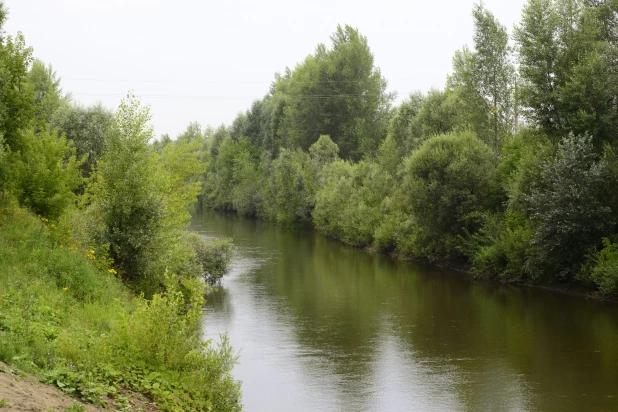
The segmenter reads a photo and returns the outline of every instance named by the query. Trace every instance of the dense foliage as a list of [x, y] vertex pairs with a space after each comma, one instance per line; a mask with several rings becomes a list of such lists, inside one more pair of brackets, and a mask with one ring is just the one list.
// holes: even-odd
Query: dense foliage
[[60, 89], [60, 81], [52, 67], [32, 58], [33, 51], [27, 47], [23, 36], [9, 37], [1, 30], [7, 12], [0, 0], [0, 360], [24, 369], [82, 401], [132, 410], [128, 398], [138, 392], [154, 400], [162, 410], [176, 411], [203, 410], [233, 411], [241, 409], [239, 384], [230, 373], [236, 359], [224, 336], [219, 347], [210, 341], [202, 342], [202, 308], [209, 285], [225, 275], [233, 248], [229, 238], [207, 243], [202, 236], [186, 231], [190, 205], [195, 203], [202, 186], [203, 157], [195, 152], [202, 145], [190, 133], [176, 144], [161, 148], [151, 145], [153, 136], [148, 109], [129, 93], [115, 113], [99, 105], [88, 107], [76, 105]]
[[615, 140], [618, 135], [618, 59], [618, 5], [615, 1], [529, 0], [512, 35], [481, 2], [473, 7], [474, 44], [457, 51], [444, 89], [413, 93], [396, 108], [389, 107], [392, 98], [369, 49], [367, 39], [348, 26], [338, 28], [331, 38], [332, 48], [320, 44], [303, 62], [277, 76], [269, 93], [229, 125], [202, 135], [202, 149], [207, 155], [202, 204], [291, 225], [311, 226], [329, 236], [355, 246], [393, 252], [401, 256], [466, 266], [479, 275], [511, 281], [544, 282], [582, 281], [606, 295], [617, 294], [614, 239], [617, 233]]

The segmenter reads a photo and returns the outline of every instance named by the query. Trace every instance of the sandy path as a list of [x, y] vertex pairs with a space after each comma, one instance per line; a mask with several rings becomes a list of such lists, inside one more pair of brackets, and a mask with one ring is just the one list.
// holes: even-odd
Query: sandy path
[[[5, 406], [0, 409], [2, 412], [9, 411], [42, 411], [46, 412], [51, 409], [55, 411], [61, 412], [77, 402], [56, 388], [40, 383], [30, 376], [23, 377], [13, 373], [8, 373], [0, 372], [0, 403], [4, 400]], [[91, 412], [105, 410], [91, 405], [86, 405], [86, 411]], [[12, 369], [6, 364], [0, 363], [0, 370], [7, 371]]]
[[[9, 373], [14, 369], [0, 361], [0, 403], [4, 400], [4, 405], [0, 407], [0, 412], [26, 412], [63, 412], [69, 407], [80, 402], [65, 394], [56, 387], [40, 383], [36, 378], [29, 376], [22, 376], [17, 373]], [[142, 410], [145, 412], [160, 412], [160, 409], [154, 404], [145, 400], [139, 395], [131, 396], [130, 403], [136, 410]], [[84, 404], [86, 412], [94, 412], [108, 410], [89, 404]], [[112, 410], [116, 409], [111, 404], [109, 400], [109, 406]]]

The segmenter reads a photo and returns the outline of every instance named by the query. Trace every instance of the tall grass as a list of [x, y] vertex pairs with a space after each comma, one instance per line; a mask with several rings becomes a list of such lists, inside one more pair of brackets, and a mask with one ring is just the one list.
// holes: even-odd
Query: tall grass
[[116, 402], [120, 406], [127, 401], [121, 393], [129, 391], [142, 393], [154, 400], [164, 410], [175, 411], [208, 410], [235, 411], [241, 409], [239, 383], [233, 380], [230, 372], [235, 360], [225, 337], [217, 347], [210, 342], [202, 342], [199, 326], [203, 301], [202, 284], [196, 280], [180, 280], [173, 276], [166, 276], [166, 292], [157, 294], [149, 300], [133, 295], [115, 275], [108, 263], [97, 259], [97, 251], [67, 242], [54, 225], [21, 209], [12, 206], [0, 210], [0, 360], [39, 376], [43, 381], [54, 384], [69, 394], [94, 403]]

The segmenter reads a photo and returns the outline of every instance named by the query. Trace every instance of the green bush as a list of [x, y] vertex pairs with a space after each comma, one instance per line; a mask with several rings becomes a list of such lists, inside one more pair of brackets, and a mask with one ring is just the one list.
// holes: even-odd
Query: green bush
[[592, 269], [590, 277], [598, 287], [599, 291], [604, 295], [615, 295], [618, 291], [618, 244], [612, 242], [607, 238], [603, 238], [603, 248], [592, 256]]
[[20, 202], [38, 214], [50, 218], [57, 218], [70, 205], [76, 202], [74, 191], [83, 183], [79, 170], [82, 161], [77, 161], [73, 145], [54, 130], [44, 129], [37, 134], [31, 129], [24, 132], [21, 139], [20, 150], [13, 153], [11, 165], [13, 179], [15, 179], [15, 188]]
[[312, 211], [315, 203], [315, 194], [317, 187], [314, 174], [309, 166], [310, 158], [308, 154], [299, 149], [295, 150], [282, 149], [277, 157], [272, 163], [270, 189], [273, 197], [271, 207], [275, 221], [281, 224], [290, 226], [297, 225], [304, 226], [310, 224]]
[[459, 256], [459, 237], [474, 233], [480, 228], [482, 221], [482, 213], [495, 206], [494, 192], [497, 160], [489, 147], [478, 139], [472, 132], [467, 131], [433, 137], [427, 141], [415, 152], [404, 161], [403, 188], [407, 195], [416, 227], [416, 256], [421, 257], [446, 259]]
[[599, 245], [602, 238], [609, 235], [615, 227], [612, 211], [612, 206], [611, 173], [607, 164], [595, 151], [589, 136], [574, 137], [570, 136], [562, 141], [554, 158], [543, 163], [540, 187], [534, 188], [528, 198], [530, 220], [535, 224], [532, 242], [539, 252], [530, 256], [529, 265], [542, 275], [560, 279], [572, 279], [579, 270], [589, 248]]
[[362, 161], [356, 164], [351, 164], [345, 161], [337, 160], [325, 168], [320, 174], [322, 186], [317, 190], [315, 207], [313, 211], [313, 221], [316, 228], [327, 235], [340, 240], [347, 244], [362, 247], [373, 245], [374, 240], [374, 233], [381, 223], [383, 203], [389, 201], [389, 197], [393, 184], [393, 179], [378, 163], [367, 161]]
[[231, 260], [234, 249], [232, 239], [228, 238], [218, 239], [207, 242], [203, 237], [196, 233], [188, 233], [187, 239], [195, 254], [193, 260], [194, 264], [198, 269], [198, 274], [204, 277], [211, 284], [217, 283], [223, 276], [226, 273]]
[[467, 253], [470, 257], [474, 272], [482, 276], [495, 277], [511, 282], [525, 280], [530, 274], [528, 266], [528, 257], [534, 250], [531, 241], [533, 232], [522, 216], [512, 215], [503, 216], [502, 214], [486, 214], [482, 228], [466, 242], [465, 247]]

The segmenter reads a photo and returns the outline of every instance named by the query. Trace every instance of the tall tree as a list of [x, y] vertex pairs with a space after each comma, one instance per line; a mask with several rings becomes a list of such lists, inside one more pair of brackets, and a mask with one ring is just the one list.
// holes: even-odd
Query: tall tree
[[77, 154], [77, 158], [80, 159], [87, 155], [86, 161], [81, 166], [83, 175], [88, 177], [94, 165], [101, 157], [105, 148], [106, 135], [111, 129], [114, 119], [114, 115], [111, 111], [99, 104], [87, 107], [79, 105], [67, 105], [62, 106], [54, 114], [51, 120], [51, 125], [66, 135], [67, 139], [73, 141]]
[[512, 133], [514, 121], [513, 111], [514, 67], [511, 61], [511, 50], [508, 44], [508, 34], [505, 28], [482, 3], [475, 5], [473, 10], [474, 26], [474, 51], [464, 48], [456, 53], [453, 59], [454, 72], [449, 78], [448, 83], [449, 89], [453, 90], [458, 101], [459, 111], [459, 124], [466, 124], [476, 131], [477, 135], [492, 147], [497, 156], [506, 137]]
[[306, 150], [322, 135], [329, 135], [339, 147], [342, 158], [359, 160], [365, 153], [374, 152], [385, 135], [390, 115], [390, 104], [394, 96], [386, 92], [387, 84], [379, 69], [374, 66], [374, 58], [369, 48], [367, 39], [355, 29], [347, 25], [343, 27], [339, 26], [331, 37], [332, 48], [328, 50], [324, 44], [318, 45], [314, 54], [309, 56], [291, 72], [280, 78], [275, 88], [275, 94], [285, 95], [284, 117], [279, 129], [280, 136], [291, 147], [299, 147]]
[[519, 51], [520, 73], [523, 80], [521, 94], [529, 117], [551, 137], [556, 141], [572, 133], [576, 135], [590, 134], [598, 150], [604, 142], [615, 140], [618, 132], [618, 45], [616, 41], [616, 29], [614, 24], [618, 19], [618, 7], [614, 0], [599, 1], [567, 0], [530, 0], [524, 9], [521, 22], [514, 32]]
[[7, 16], [7, 12], [4, 3], [0, 1], [0, 122], [0, 132], [6, 145], [13, 150], [19, 150], [20, 133], [27, 128], [34, 116], [34, 94], [31, 85], [27, 82], [28, 68], [32, 61], [32, 49], [27, 47], [23, 36], [20, 32], [14, 37], [6, 36], [3, 27]]
[[37, 116], [42, 124], [50, 122], [55, 112], [64, 104], [68, 104], [68, 99], [62, 95], [62, 90], [60, 86], [60, 80], [50, 63], [48, 66], [42, 61], [36, 58], [28, 74], [28, 79], [34, 90], [34, 94]]
[[474, 62], [478, 84], [479, 92], [490, 104], [490, 112], [493, 144], [494, 150], [498, 153], [505, 136], [512, 132], [512, 124], [514, 69], [511, 59], [511, 51], [508, 45], [508, 34], [505, 27], [498, 22], [490, 11], [488, 11], [481, 3], [476, 5], [473, 11], [474, 23], [474, 43], [476, 52]]

